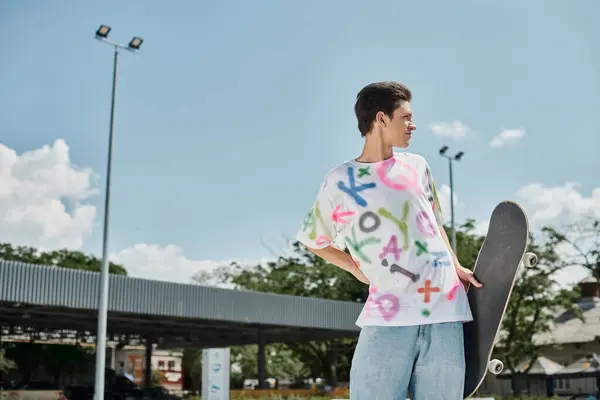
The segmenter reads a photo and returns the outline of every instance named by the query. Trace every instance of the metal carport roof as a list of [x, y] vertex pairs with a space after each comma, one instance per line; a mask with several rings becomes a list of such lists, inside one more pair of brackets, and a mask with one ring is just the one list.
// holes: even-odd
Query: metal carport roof
[[[357, 336], [359, 331], [355, 321], [362, 307], [362, 303], [356, 303], [226, 289], [189, 284], [181, 284], [110, 275], [107, 335], [138, 335], [152, 338], [163, 345], [205, 347], [258, 343], [259, 333], [265, 342], [295, 341]], [[86, 271], [0, 260], [0, 326], [55, 332], [62, 330], [88, 331], [92, 333], [96, 332], [99, 273]]]

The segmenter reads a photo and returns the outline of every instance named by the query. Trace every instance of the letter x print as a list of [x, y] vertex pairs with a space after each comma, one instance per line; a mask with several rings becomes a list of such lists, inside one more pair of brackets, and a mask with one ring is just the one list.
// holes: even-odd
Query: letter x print
[[431, 293], [441, 292], [439, 287], [432, 287], [431, 284], [431, 280], [426, 280], [425, 283], [424, 287], [422, 287], [418, 289], [418, 293], [423, 294], [424, 294], [424, 300], [425, 304], [430, 302]]

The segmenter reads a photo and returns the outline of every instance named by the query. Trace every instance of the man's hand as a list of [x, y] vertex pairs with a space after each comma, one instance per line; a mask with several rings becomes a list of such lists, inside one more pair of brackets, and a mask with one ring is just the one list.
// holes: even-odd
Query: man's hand
[[467, 288], [469, 284], [473, 284], [474, 286], [478, 288], [484, 286], [479, 282], [478, 282], [474, 275], [472, 271], [466, 268], [461, 266], [460, 264], [456, 264], [455, 267], [458, 276], [461, 281], [463, 281], [465, 288]]
[[463, 283], [463, 284], [467, 289], [469, 284], [473, 284], [474, 286], [479, 288], [483, 286], [475, 277], [472, 271], [466, 268], [461, 266], [456, 255], [453, 251], [447, 235], [443, 227], [441, 225], [439, 228], [442, 237], [448, 248], [449, 253], [450, 252], [455, 269], [459, 278]]

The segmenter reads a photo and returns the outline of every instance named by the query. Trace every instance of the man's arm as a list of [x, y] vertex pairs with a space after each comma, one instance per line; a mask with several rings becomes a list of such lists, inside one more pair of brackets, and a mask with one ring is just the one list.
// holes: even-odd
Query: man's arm
[[352, 257], [348, 254], [332, 246], [329, 246], [322, 249], [315, 249], [306, 247], [312, 252], [326, 261], [352, 274], [360, 281], [366, 284], [370, 284], [368, 280]]
[[446, 232], [443, 226], [444, 225], [439, 225], [439, 230], [442, 237], [443, 238], [446, 245], [450, 254], [451, 254], [452, 259], [455, 266], [460, 266], [460, 263], [456, 255], [453, 250]]
[[483, 286], [476, 278], [471, 270], [462, 266], [452, 248], [445, 230], [441, 224], [439, 227], [440, 233], [445, 242], [449, 252], [452, 257], [454, 266], [458, 276], [465, 284], [472, 284], [476, 287], [481, 287]]

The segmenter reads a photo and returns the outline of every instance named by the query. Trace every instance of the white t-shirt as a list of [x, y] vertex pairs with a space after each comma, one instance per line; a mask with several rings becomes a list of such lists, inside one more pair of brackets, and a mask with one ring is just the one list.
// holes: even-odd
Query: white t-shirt
[[329, 171], [321, 185], [314, 203], [297, 235], [297, 240], [308, 247], [318, 249], [333, 245], [339, 248], [347, 247], [351, 255], [359, 264], [361, 270], [370, 282], [370, 294], [356, 323], [360, 327], [369, 325], [394, 326], [425, 324], [455, 321], [469, 321], [473, 319], [464, 287], [457, 276], [449, 250], [440, 233], [443, 222], [439, 201], [429, 167], [423, 157], [409, 153], [395, 153], [391, 159], [374, 163], [365, 163], [351, 160]]

